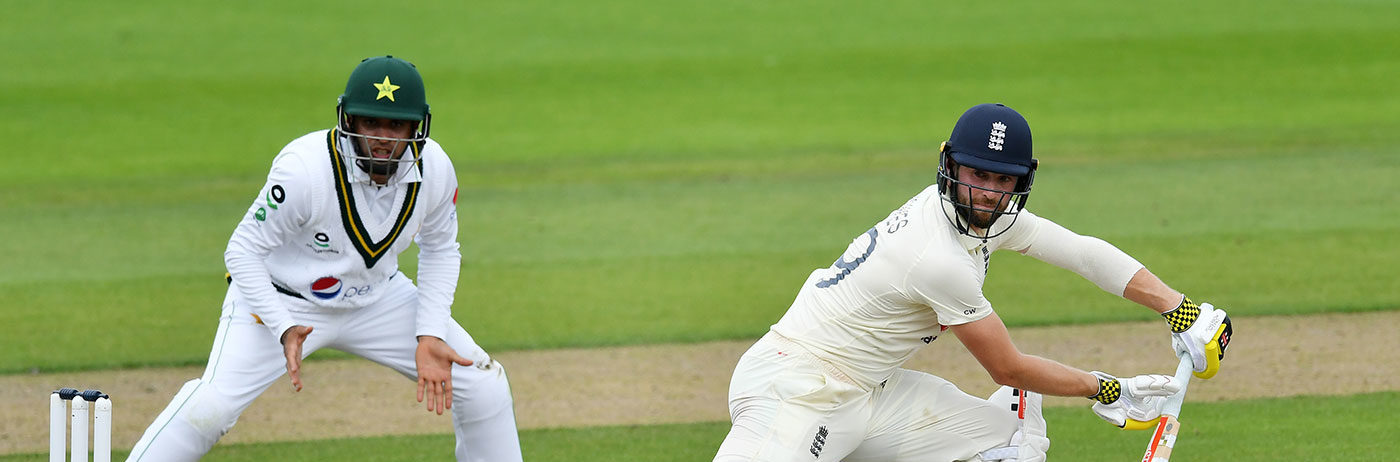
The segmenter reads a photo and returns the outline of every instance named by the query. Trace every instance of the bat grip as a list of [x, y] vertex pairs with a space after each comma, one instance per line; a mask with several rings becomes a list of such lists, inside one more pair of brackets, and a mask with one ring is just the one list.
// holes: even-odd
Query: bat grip
[[[1192, 362], [1189, 355], [1183, 355], [1180, 360], [1174, 376], [1182, 388], [1176, 393], [1168, 397], [1163, 402], [1161, 414], [1179, 417], [1181, 408], [1189, 381], [1194, 371]], [[1156, 419], [1149, 421], [1141, 421], [1128, 418], [1122, 428], [1126, 430], [1141, 430], [1152, 429], [1156, 427], [1160, 419]]]
[[1178, 392], [1168, 397], [1164, 402], [1162, 412], [1163, 415], [1169, 415], [1176, 417], [1180, 417], [1180, 410], [1187, 392], [1187, 389], [1194, 370], [1192, 361], [1189, 353], [1183, 353], [1175, 373], [1175, 379], [1180, 384], [1181, 388]]

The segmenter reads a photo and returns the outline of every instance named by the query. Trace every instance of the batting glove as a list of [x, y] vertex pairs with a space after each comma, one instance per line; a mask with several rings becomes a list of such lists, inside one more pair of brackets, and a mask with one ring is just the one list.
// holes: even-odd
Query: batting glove
[[1162, 403], [1169, 396], [1179, 391], [1182, 387], [1173, 377], [1162, 375], [1142, 375], [1122, 380], [1100, 371], [1092, 371], [1099, 380], [1099, 393], [1088, 398], [1097, 401], [1092, 407], [1093, 412], [1101, 418], [1118, 427], [1123, 427], [1128, 419], [1140, 421], [1151, 421], [1160, 416]]
[[1177, 355], [1189, 354], [1192, 360], [1194, 375], [1199, 378], [1206, 379], [1212, 378], [1217, 372], [1229, 343], [1232, 330], [1231, 322], [1224, 310], [1216, 309], [1209, 303], [1197, 305], [1184, 295], [1183, 300], [1177, 308], [1162, 314], [1167, 321], [1173, 333], [1172, 345]]

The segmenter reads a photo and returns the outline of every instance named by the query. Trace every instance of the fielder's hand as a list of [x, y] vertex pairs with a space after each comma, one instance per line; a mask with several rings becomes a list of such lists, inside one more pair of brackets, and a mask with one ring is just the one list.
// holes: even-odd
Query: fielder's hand
[[284, 355], [287, 363], [286, 367], [296, 392], [302, 391], [302, 383], [300, 379], [299, 368], [301, 360], [304, 342], [313, 329], [311, 326], [294, 325], [282, 333], [280, 341], [284, 349]]
[[1177, 308], [1162, 314], [1167, 320], [1173, 332], [1173, 347], [1179, 357], [1183, 353], [1190, 355], [1195, 376], [1204, 379], [1210, 379], [1217, 373], [1232, 334], [1232, 323], [1223, 309], [1215, 309], [1209, 302], [1197, 305], [1188, 298], [1184, 296], [1182, 303]]
[[419, 343], [415, 354], [418, 376], [417, 400], [421, 403], [427, 396], [427, 410], [441, 415], [446, 410], [450, 410], [452, 406], [452, 364], [471, 366], [473, 362], [460, 356], [442, 339], [431, 336], [418, 336]]
[[1106, 421], [1119, 427], [1123, 427], [1128, 419], [1143, 421], [1151, 421], [1160, 416], [1162, 403], [1167, 397], [1181, 390], [1181, 385], [1172, 377], [1164, 375], [1143, 375], [1121, 380], [1102, 372], [1095, 371], [1090, 372], [1099, 378], [1100, 388], [1098, 394], [1089, 398], [1097, 401], [1092, 408], [1093, 412]]

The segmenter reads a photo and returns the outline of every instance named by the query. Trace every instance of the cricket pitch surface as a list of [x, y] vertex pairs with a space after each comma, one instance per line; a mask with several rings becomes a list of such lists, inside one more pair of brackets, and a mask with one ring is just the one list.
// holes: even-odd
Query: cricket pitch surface
[[[505, 367], [511, 381], [519, 429], [727, 421], [726, 393], [733, 366], [754, 340], [578, 349], [492, 352]], [[1400, 336], [1394, 335], [1393, 326], [1400, 325], [1400, 311], [1294, 316], [1242, 317], [1235, 319], [1235, 335], [1218, 376], [1208, 381], [1193, 380], [1188, 402], [1305, 395], [1339, 395], [1400, 390]], [[415, 399], [415, 383], [386, 368], [360, 359], [309, 361], [303, 364], [304, 391], [295, 393], [285, 375], [244, 413], [220, 444], [452, 432], [449, 417], [429, 413]], [[60, 386], [99, 388], [114, 398], [113, 448], [129, 449], [185, 381], [202, 375], [202, 366], [0, 376], [0, 446], [0, 454], [44, 452], [47, 448], [48, 392]], [[1150, 373], [1171, 374], [1177, 364], [1162, 321], [1074, 326], [1015, 328], [1010, 333], [1020, 350], [1084, 369], [1096, 369], [1122, 376]], [[997, 387], [951, 333], [920, 351], [905, 367], [944, 377], [974, 396], [987, 396]], [[1046, 397], [1045, 406], [1088, 406], [1086, 399]]]

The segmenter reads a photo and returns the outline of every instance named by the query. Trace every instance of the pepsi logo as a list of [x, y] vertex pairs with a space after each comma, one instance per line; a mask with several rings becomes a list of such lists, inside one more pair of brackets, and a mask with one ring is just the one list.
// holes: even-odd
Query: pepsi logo
[[312, 294], [318, 298], [325, 300], [332, 299], [339, 295], [342, 289], [342, 283], [339, 279], [332, 277], [322, 277], [313, 282], [311, 286]]

